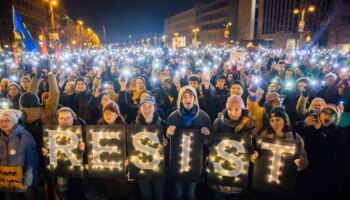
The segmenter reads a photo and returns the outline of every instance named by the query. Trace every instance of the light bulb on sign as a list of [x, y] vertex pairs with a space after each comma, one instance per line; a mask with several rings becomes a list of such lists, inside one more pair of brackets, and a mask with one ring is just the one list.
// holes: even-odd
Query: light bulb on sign
[[271, 162], [271, 166], [269, 167], [271, 170], [269, 175], [268, 176], [268, 181], [270, 182], [274, 182], [278, 184], [280, 183], [279, 178], [279, 177], [281, 174], [280, 170], [282, 163], [282, 157], [286, 154], [290, 154], [294, 155], [295, 153], [295, 146], [287, 146], [283, 145], [275, 144], [264, 142], [262, 142], [261, 145], [262, 145], [262, 149], [266, 149], [272, 151], [273, 155], [270, 160]]
[[191, 144], [191, 136], [193, 135], [189, 134], [191, 135], [183, 135], [182, 138], [181, 146], [182, 148], [181, 158], [180, 165], [180, 172], [188, 172], [190, 169], [190, 163], [189, 165], [190, 160]]

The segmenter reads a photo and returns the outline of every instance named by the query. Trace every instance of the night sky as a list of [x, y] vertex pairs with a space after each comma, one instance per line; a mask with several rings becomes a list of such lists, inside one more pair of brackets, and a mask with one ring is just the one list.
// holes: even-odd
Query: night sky
[[128, 41], [128, 35], [132, 34], [132, 40], [139, 40], [143, 38], [149, 37], [153, 38], [156, 34], [160, 36], [163, 32], [164, 23], [164, 19], [177, 13], [193, 7], [196, 3], [203, 2], [203, 0], [65, 0], [65, 6], [69, 15], [76, 20], [81, 18], [84, 22], [84, 26], [91, 27], [99, 36], [102, 43], [103, 41], [103, 30], [102, 26], [106, 24], [107, 43], [115, 42]]

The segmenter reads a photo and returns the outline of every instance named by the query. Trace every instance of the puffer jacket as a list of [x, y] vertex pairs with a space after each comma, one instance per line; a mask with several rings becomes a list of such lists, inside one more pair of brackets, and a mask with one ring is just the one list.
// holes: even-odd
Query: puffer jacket
[[[31, 134], [27, 131], [20, 125], [16, 125], [14, 131], [8, 136], [4, 132], [0, 132], [0, 166], [21, 166], [23, 170], [23, 185], [30, 187], [36, 186], [39, 182], [37, 167], [38, 169], [38, 158], [36, 152], [36, 144]], [[0, 191], [17, 191], [14, 189], [0, 189]]]

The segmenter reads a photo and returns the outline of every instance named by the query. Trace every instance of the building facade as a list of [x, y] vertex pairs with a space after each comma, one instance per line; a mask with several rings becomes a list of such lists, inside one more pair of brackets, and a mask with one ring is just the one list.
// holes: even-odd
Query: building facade
[[[38, 40], [40, 33], [40, 28], [44, 28], [50, 26], [50, 17], [48, 5], [47, 5], [41, 0], [13, 0], [13, 5], [18, 13], [19, 13], [22, 19], [34, 40]], [[0, 18], [0, 27], [2, 27], [0, 31], [0, 44], [2, 48], [9, 48], [14, 39], [13, 34], [12, 9], [11, 1], [1, 1], [0, 6], [1, 17]]]
[[[196, 7], [165, 19], [164, 24], [164, 33], [168, 36], [173, 37], [174, 33], [178, 33], [186, 38], [186, 43], [187, 45], [191, 44], [194, 37], [192, 29], [197, 28], [200, 30], [197, 34], [198, 40], [203, 44], [221, 44], [228, 43], [231, 41], [250, 41], [254, 39], [255, 14], [256, 6], [256, 0], [217, 0], [196, 5]], [[225, 36], [225, 31], [229, 31], [230, 33]]]

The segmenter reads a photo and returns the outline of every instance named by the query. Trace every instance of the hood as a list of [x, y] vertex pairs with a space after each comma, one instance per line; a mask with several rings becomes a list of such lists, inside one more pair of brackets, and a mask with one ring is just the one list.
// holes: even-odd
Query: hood
[[20, 126], [22, 125], [17, 124], [15, 129], [13, 133], [13, 135], [19, 135], [24, 129], [25, 131], [24, 127]]
[[197, 107], [197, 112], [195, 116], [196, 117], [197, 117], [200, 111], [199, 103], [198, 99], [197, 92], [193, 87], [189, 86], [186, 86], [182, 87], [179, 91], [177, 103], [177, 109], [181, 116], [180, 107], [181, 109], [181, 101], [183, 93], [187, 90], [189, 90], [194, 94], [195, 98], [195, 103], [194, 103]]

